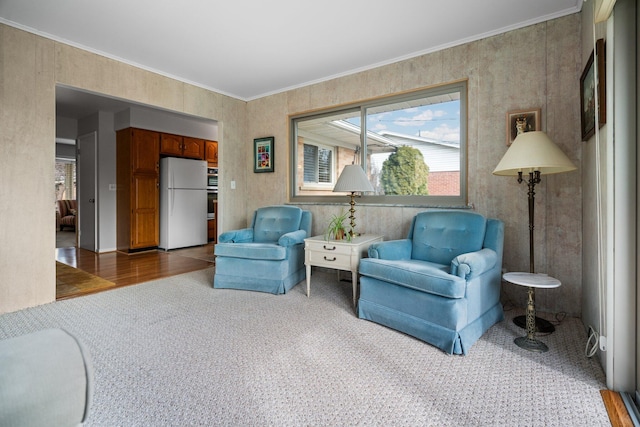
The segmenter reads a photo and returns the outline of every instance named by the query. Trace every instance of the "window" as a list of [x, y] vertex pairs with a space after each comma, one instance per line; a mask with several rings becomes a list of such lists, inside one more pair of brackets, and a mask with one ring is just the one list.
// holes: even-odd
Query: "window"
[[55, 200], [68, 199], [76, 199], [76, 192], [77, 188], [76, 183], [76, 166], [75, 161], [64, 159], [56, 159], [55, 168]]
[[300, 115], [291, 117], [292, 153], [291, 195], [294, 202], [325, 202], [342, 200], [339, 193], [333, 193], [332, 189], [345, 165], [356, 163], [362, 165], [375, 191], [364, 194], [359, 203], [454, 206], [466, 205], [466, 91], [466, 81], [443, 86], [400, 95], [382, 98], [310, 115]]
[[316, 186], [320, 186], [324, 184], [334, 184], [333, 177], [333, 171], [332, 167], [333, 163], [333, 150], [330, 148], [323, 147], [309, 143], [310, 144], [303, 144], [304, 154], [304, 170], [303, 174], [305, 187]]

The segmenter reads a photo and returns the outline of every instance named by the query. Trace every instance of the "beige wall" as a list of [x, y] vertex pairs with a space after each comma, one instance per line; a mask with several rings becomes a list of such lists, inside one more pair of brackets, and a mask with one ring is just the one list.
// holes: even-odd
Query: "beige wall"
[[[536, 186], [536, 224], [535, 239], [537, 271], [552, 274], [564, 283], [560, 288], [536, 293], [538, 309], [573, 314], [580, 314], [582, 273], [581, 232], [581, 150], [579, 116], [579, 77], [581, 73], [580, 36], [580, 16], [576, 14], [475, 42], [337, 79], [248, 102], [248, 138], [274, 135], [276, 140], [276, 168], [273, 174], [247, 174], [248, 201], [245, 216], [261, 205], [287, 202], [287, 191], [289, 148], [287, 115], [313, 110], [464, 79], [469, 81], [468, 157], [469, 201], [479, 213], [504, 220], [506, 225], [504, 266], [511, 271], [529, 271], [527, 189], [513, 178], [492, 176], [492, 171], [506, 151], [505, 118], [507, 110], [542, 107], [542, 127], [579, 167], [577, 172], [543, 177], [542, 183]], [[361, 231], [381, 233], [388, 239], [404, 237], [412, 216], [424, 208], [410, 207], [370, 207], [358, 205], [356, 216]], [[314, 213], [313, 234], [321, 234], [331, 214], [343, 210], [345, 205], [316, 205], [307, 207]], [[524, 289], [504, 284], [503, 289], [515, 305], [523, 306], [526, 297]]]
[[0, 232], [0, 313], [51, 301], [55, 298], [55, 266], [54, 262], [55, 232], [53, 179], [55, 150], [54, 57], [54, 42], [0, 25], [0, 155], [0, 220], [3, 225]]
[[[537, 270], [554, 275], [564, 283], [559, 289], [537, 293], [538, 309], [580, 314], [582, 270], [581, 243], [581, 176], [578, 79], [581, 71], [579, 15], [574, 15], [349, 76], [254, 100], [248, 103], [186, 84], [0, 24], [0, 63], [2, 67], [0, 102], [2, 122], [0, 168], [2, 183], [0, 213], [5, 227], [1, 227], [0, 272], [0, 313], [53, 301], [55, 294], [53, 171], [55, 124], [55, 84], [62, 84], [219, 121], [221, 170], [220, 231], [243, 226], [256, 206], [287, 202], [289, 148], [287, 115], [468, 78], [469, 82], [468, 159], [469, 201], [479, 213], [503, 219], [506, 224], [505, 268], [515, 271], [528, 270], [528, 240], [526, 188], [510, 178], [492, 176], [491, 172], [506, 150], [505, 115], [506, 111], [532, 107], [542, 107], [542, 126], [578, 166], [578, 172], [546, 177], [536, 188], [536, 242]], [[387, 239], [403, 237], [413, 216], [422, 207], [357, 207], [357, 224], [368, 232], [381, 232]], [[253, 138], [275, 136], [275, 173], [254, 174], [252, 160]], [[309, 205], [314, 215], [313, 234], [321, 234], [330, 215], [344, 209], [345, 205]], [[507, 284], [503, 288], [516, 305], [523, 305], [524, 291]], [[230, 181], [236, 181], [236, 190], [230, 190]]]
[[[236, 174], [222, 170], [222, 183], [228, 188], [230, 179], [235, 179], [240, 189], [244, 187], [245, 145], [246, 102], [241, 101], [142, 70], [122, 63], [0, 24], [0, 128], [0, 167], [1, 191], [0, 218], [4, 226], [0, 228], [0, 313], [50, 302], [55, 299], [55, 228], [53, 179], [55, 148], [55, 85], [60, 84], [219, 121], [220, 157], [228, 171], [243, 171]], [[221, 196], [220, 220], [235, 225], [244, 222], [233, 213], [244, 210], [244, 198], [231, 194]]]

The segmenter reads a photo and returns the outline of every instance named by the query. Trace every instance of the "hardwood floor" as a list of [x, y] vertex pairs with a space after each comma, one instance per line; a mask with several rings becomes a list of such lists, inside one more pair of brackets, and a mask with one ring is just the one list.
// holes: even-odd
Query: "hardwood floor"
[[[202, 246], [168, 251], [158, 250], [153, 250], [131, 254], [127, 254], [120, 252], [114, 252], [99, 254], [86, 250], [74, 247], [57, 248], [55, 254], [56, 261], [60, 262], [112, 282], [118, 287], [131, 285], [211, 267], [214, 265], [213, 244]], [[79, 291], [77, 295], [83, 295], [87, 293]]]
[[607, 390], [601, 390], [601, 395], [610, 419], [612, 427], [633, 427], [634, 424], [626, 408], [620, 393]]

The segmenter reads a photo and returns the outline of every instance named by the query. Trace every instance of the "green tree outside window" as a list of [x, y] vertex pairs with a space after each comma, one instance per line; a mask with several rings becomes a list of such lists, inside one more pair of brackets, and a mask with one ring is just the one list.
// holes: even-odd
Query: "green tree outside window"
[[428, 195], [428, 178], [429, 168], [425, 162], [422, 154], [418, 149], [406, 146], [402, 146], [397, 149], [395, 153], [391, 154], [388, 159], [384, 161], [381, 173], [381, 182], [385, 195]]

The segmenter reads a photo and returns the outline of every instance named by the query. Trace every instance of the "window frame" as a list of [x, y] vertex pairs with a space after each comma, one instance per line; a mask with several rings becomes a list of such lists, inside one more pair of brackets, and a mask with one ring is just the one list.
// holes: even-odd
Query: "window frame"
[[[455, 92], [459, 92], [460, 114], [460, 168], [459, 172], [460, 186], [460, 194], [455, 196], [420, 196], [416, 195], [396, 196], [363, 194], [358, 196], [357, 204], [362, 204], [386, 206], [393, 205], [424, 207], [468, 207], [467, 171], [468, 167], [468, 137], [467, 133], [468, 113], [468, 83], [466, 79], [454, 82], [407, 92], [399, 93], [335, 107], [290, 115], [289, 120], [290, 144], [289, 149], [290, 157], [289, 199], [291, 203], [327, 204], [344, 203], [344, 196], [338, 193], [334, 195], [297, 195], [296, 191], [298, 163], [298, 139], [297, 122], [334, 115], [341, 113], [347, 113], [359, 110], [361, 127], [360, 138], [360, 164], [366, 168], [367, 156], [366, 139], [367, 131], [366, 126], [368, 109], [405, 101], [438, 96]], [[337, 173], [337, 165], [334, 158], [333, 172]], [[335, 148], [331, 152], [336, 156]], [[337, 176], [333, 179], [337, 181]]]

